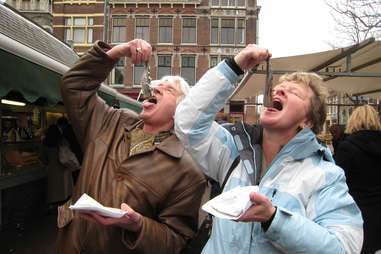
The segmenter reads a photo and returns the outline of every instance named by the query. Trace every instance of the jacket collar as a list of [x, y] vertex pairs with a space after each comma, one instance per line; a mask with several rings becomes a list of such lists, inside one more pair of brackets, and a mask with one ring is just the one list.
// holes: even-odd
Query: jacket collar
[[[172, 157], [176, 158], [180, 158], [183, 156], [184, 152], [184, 148], [175, 134], [171, 131], [172, 135], [165, 139], [161, 142], [153, 147], [152, 151], [156, 149], [157, 149], [167, 154]], [[143, 124], [143, 120], [139, 120], [139, 121], [131, 125], [126, 127], [126, 130], [129, 132], [141, 124]]]

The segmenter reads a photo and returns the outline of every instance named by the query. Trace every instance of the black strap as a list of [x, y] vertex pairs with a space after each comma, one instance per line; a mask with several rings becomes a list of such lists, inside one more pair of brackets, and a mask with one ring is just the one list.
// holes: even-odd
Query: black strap
[[240, 159], [240, 156], [238, 156], [233, 162], [226, 175], [222, 184], [220, 188], [220, 193], [221, 193], [225, 186], [227, 181], [230, 176], [232, 172], [239, 163]]

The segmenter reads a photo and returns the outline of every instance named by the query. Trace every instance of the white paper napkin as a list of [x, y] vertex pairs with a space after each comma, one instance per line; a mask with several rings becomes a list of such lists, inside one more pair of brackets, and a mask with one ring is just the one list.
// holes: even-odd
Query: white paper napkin
[[243, 187], [239, 186], [217, 196], [203, 205], [202, 208], [205, 211], [217, 217], [225, 219], [230, 219], [235, 220], [242, 216], [252, 204], [250, 200], [249, 194], [252, 192], [258, 192], [259, 189], [258, 186], [245, 186]]
[[101, 215], [105, 217], [120, 218], [126, 214], [127, 214], [127, 212], [117, 208], [107, 207], [104, 206], [89, 196], [85, 193], [77, 200], [77, 202], [73, 205], [69, 206], [69, 209], [74, 210], [75, 210], [86, 213], [87, 212], [94, 211]]

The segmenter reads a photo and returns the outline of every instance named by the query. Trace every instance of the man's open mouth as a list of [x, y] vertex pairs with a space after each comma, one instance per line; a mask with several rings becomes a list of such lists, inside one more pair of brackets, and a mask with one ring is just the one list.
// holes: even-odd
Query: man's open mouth
[[146, 100], [149, 102], [155, 104], [157, 104], [157, 99], [154, 97], [150, 97]]

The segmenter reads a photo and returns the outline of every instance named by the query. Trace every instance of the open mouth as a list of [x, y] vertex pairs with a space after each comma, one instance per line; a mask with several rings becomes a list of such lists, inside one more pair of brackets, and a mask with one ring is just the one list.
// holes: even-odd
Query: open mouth
[[274, 100], [273, 103], [273, 108], [278, 109], [276, 110], [280, 111], [284, 108], [283, 107], [280, 101], [278, 100]]
[[157, 99], [155, 97], [151, 97], [146, 100], [149, 102], [155, 104], [157, 104]]

